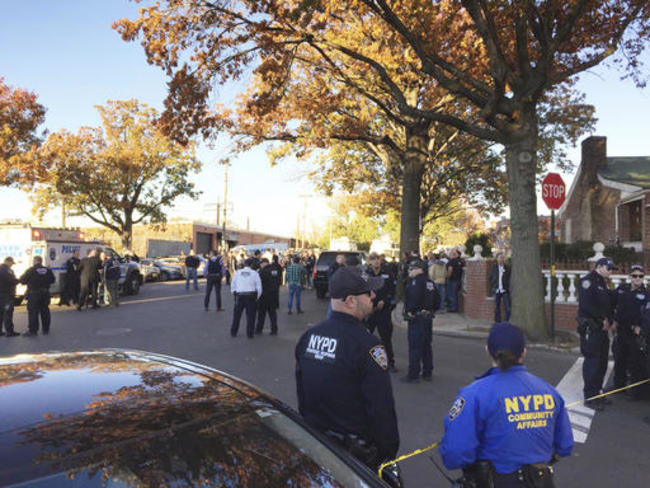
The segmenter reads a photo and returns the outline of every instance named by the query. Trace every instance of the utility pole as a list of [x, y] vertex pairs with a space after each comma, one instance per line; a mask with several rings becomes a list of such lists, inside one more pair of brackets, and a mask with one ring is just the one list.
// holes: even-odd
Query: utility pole
[[66, 228], [66, 207], [65, 200], [62, 200], [62, 228]]
[[[300, 234], [302, 242], [301, 244], [301, 248], [305, 247], [306, 220], [307, 206], [307, 198], [313, 198], [314, 195], [310, 194], [300, 194], [299, 198], [303, 199], [302, 223], [302, 233]], [[297, 218], [300, 219], [300, 217]]]
[[225, 164], [224, 187], [224, 194], [223, 213], [223, 217], [222, 240], [222, 250], [225, 251], [226, 249], [226, 245], [227, 241], [226, 236], [227, 212], [227, 202], [228, 180], [228, 168], [229, 164], [227, 163]]

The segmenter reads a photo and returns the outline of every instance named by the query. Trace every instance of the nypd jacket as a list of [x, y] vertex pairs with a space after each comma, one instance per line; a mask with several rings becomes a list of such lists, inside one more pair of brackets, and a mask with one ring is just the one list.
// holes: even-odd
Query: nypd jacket
[[355, 434], [377, 446], [381, 459], [394, 459], [399, 446], [399, 437], [391, 383], [388, 371], [388, 359], [384, 347], [377, 338], [368, 332], [361, 321], [348, 314], [333, 311], [327, 320], [313, 327], [302, 336], [295, 349], [297, 394], [299, 411], [306, 421], [315, 428], [321, 431], [331, 430], [343, 434]]
[[549, 462], [555, 452], [561, 456], [569, 456], [573, 447], [573, 438], [571, 426], [562, 398], [556, 390], [545, 381], [527, 372], [523, 365], [516, 365], [503, 372], [494, 367], [473, 383], [460, 390], [444, 422], [445, 432], [439, 449], [443, 462], [448, 469], [457, 469], [465, 467], [479, 460], [490, 460], [498, 473], [505, 474], [514, 472], [525, 464]]
[[646, 302], [650, 297], [650, 293], [643, 285], [635, 290], [631, 290], [631, 284], [627, 283], [619, 285], [614, 294], [615, 306], [615, 319], [622, 327], [621, 332], [625, 333], [630, 331], [628, 326], [633, 325], [639, 326], [641, 323], [642, 310]]
[[375, 291], [375, 297], [373, 300], [373, 305], [376, 306], [379, 301], [384, 301], [385, 305], [386, 306], [390, 305], [395, 295], [396, 283], [396, 279], [395, 277], [386, 266], [382, 266], [376, 274], [370, 265], [366, 270], [367, 274], [374, 277], [381, 277], [383, 280], [383, 284], [381, 288]]
[[613, 299], [612, 294], [608, 288], [604, 278], [595, 271], [592, 271], [580, 280], [578, 300], [579, 298], [578, 316], [584, 318], [592, 319], [597, 321], [601, 321], [605, 318], [612, 319], [613, 311]]
[[27, 293], [39, 291], [48, 291], [51, 284], [55, 282], [55, 278], [50, 268], [40, 265], [34, 265], [25, 271], [25, 273], [20, 277], [20, 282], [27, 285]]
[[433, 282], [429, 280], [426, 273], [422, 273], [412, 278], [408, 278], [406, 282], [406, 286], [404, 304], [404, 311], [407, 313], [416, 313], [425, 310], [433, 313], [438, 307], [440, 302], [440, 298]]

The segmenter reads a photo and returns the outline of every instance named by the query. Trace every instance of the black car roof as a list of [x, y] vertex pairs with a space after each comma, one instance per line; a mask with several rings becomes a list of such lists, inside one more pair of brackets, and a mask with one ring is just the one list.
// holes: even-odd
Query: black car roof
[[[135, 473], [144, 486], [164, 486], [160, 480], [208, 479], [212, 485], [271, 486], [277, 477], [284, 476], [287, 465], [294, 482], [330, 475], [280, 436], [265, 430], [260, 419], [268, 412], [278, 410], [287, 415], [288, 408], [253, 386], [219, 371], [184, 360], [145, 352], [112, 349], [99, 351], [21, 355], [0, 360], [0, 460], [0, 485], [36, 479], [60, 473], [100, 480], [116, 471]], [[249, 462], [250, 470], [243, 474], [237, 466]]]

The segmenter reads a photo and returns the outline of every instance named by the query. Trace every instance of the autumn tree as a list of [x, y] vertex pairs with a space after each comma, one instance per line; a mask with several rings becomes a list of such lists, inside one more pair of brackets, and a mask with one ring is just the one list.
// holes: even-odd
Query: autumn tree
[[42, 134], [38, 134], [38, 126], [44, 122], [46, 109], [38, 103], [36, 94], [27, 91], [19, 88], [14, 88], [4, 83], [4, 79], [0, 76], [0, 185], [4, 186], [32, 181], [42, 172], [42, 168], [31, 164], [33, 154], [42, 141]]
[[63, 198], [72, 215], [84, 216], [116, 232], [121, 238], [123, 247], [130, 250], [132, 243], [132, 226], [139, 223], [161, 224], [167, 221], [165, 211], [179, 195], [196, 198], [197, 194], [188, 177], [200, 169], [200, 163], [195, 159], [192, 147], [181, 146], [160, 133], [153, 124], [158, 116], [156, 110], [134, 100], [124, 101], [108, 101], [106, 105], [97, 107], [102, 123], [101, 127], [82, 127], [75, 135], [65, 130], [49, 135], [39, 152], [39, 162], [47, 168], [47, 176], [41, 178], [37, 198], [37, 207], [44, 208], [58, 204]]
[[[584, 126], [586, 109], [572, 87], [577, 75], [618, 53], [632, 76], [638, 76], [638, 57], [649, 35], [650, 4], [643, 0], [537, 0], [483, 2], [479, 0], [415, 0], [388, 3], [384, 0], [274, 1], [172, 0], [143, 9], [136, 21], [122, 20], [117, 26], [125, 40], [141, 37], [150, 62], [160, 65], [172, 76], [162, 124], [182, 139], [197, 133], [205, 135], [223, 128], [223, 118], [210, 106], [209, 99], [214, 86], [238, 78], [253, 66], [264, 81], [252, 107], [273, 107], [284, 95], [296, 58], [316, 53], [349, 80], [349, 85], [389, 113], [411, 120], [406, 132], [404, 181], [419, 179], [427, 132], [432, 122], [448, 125], [483, 140], [502, 144], [505, 148], [513, 242], [513, 308], [513, 319], [525, 327], [533, 338], [545, 335], [543, 296], [536, 227], [535, 181], [541, 156], [556, 153], [554, 142], [574, 141]], [[417, 228], [418, 209], [414, 198], [402, 199], [403, 226]], [[357, 82], [362, 71], [371, 82], [371, 90]], [[430, 96], [431, 90], [443, 90], [445, 104]], [[314, 103], [327, 103], [331, 99], [314, 97]], [[389, 97], [378, 97], [376, 87]], [[546, 130], [555, 121], [555, 130]]]

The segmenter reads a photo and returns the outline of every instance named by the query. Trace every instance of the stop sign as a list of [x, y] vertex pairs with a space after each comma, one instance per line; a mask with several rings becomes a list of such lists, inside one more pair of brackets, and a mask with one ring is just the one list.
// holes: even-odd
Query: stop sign
[[566, 186], [561, 176], [556, 173], [548, 173], [542, 182], [542, 199], [550, 210], [558, 210], [564, 202], [566, 197]]

